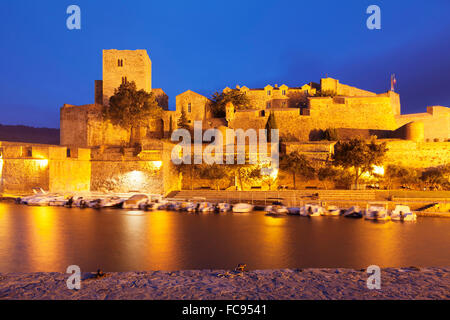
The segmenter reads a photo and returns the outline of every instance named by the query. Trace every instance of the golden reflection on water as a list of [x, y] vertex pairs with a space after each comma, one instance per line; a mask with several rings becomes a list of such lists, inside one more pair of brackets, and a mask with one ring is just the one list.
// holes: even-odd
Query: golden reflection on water
[[34, 270], [54, 270], [54, 266], [58, 264], [57, 258], [60, 254], [64, 254], [60, 250], [61, 246], [57, 245], [61, 242], [62, 237], [55, 221], [54, 212], [52, 207], [34, 207], [27, 217], [27, 221], [30, 227], [25, 229], [27, 241], [30, 246], [30, 263]]

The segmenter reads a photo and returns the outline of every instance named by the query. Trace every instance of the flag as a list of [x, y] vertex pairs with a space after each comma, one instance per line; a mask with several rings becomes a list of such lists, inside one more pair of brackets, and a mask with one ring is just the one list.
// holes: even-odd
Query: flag
[[395, 74], [392, 74], [391, 77], [391, 91], [394, 91], [395, 87], [397, 81], [396, 80]]

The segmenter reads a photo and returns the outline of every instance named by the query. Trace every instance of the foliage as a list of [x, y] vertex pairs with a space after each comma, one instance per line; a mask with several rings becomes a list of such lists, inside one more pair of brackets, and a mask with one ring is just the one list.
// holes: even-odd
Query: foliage
[[186, 109], [182, 108], [180, 117], [179, 118], [177, 124], [178, 128], [181, 128], [189, 130], [190, 128], [186, 114], [185, 110]]
[[245, 93], [238, 90], [231, 90], [229, 91], [220, 93], [216, 92], [212, 95], [211, 99], [210, 106], [213, 116], [217, 118], [221, 118], [225, 117], [226, 113], [226, 106], [229, 101], [235, 106], [236, 110], [244, 110], [250, 108], [250, 101]]
[[384, 178], [386, 184], [389, 189], [393, 188], [394, 183], [409, 186], [419, 183], [419, 178], [418, 173], [416, 169], [404, 167], [399, 165], [395, 165], [389, 164], [385, 169]]
[[340, 141], [335, 144], [334, 151], [332, 158], [334, 166], [340, 166], [344, 168], [354, 168], [354, 181], [357, 185], [359, 179], [364, 172], [373, 173], [373, 167], [377, 165], [381, 165], [385, 154], [387, 150], [385, 142], [378, 144], [374, 138], [368, 143], [364, 140], [360, 138], [355, 138], [348, 141]]
[[105, 107], [103, 111], [104, 116], [112, 122], [127, 129], [134, 128], [147, 124], [150, 118], [156, 118], [161, 115], [162, 111], [157, 102], [153, 94], [154, 93], [149, 93], [142, 89], [138, 91], [134, 82], [127, 82], [120, 85], [118, 89], [115, 89], [115, 93], [110, 99], [109, 106]]
[[337, 93], [335, 91], [331, 90], [318, 90], [314, 95], [314, 97], [333, 97], [337, 95]]
[[444, 175], [444, 170], [443, 170], [439, 168], [430, 168], [430, 169], [423, 171], [420, 177], [420, 181], [421, 180], [429, 186], [435, 187], [435, 188], [439, 189], [448, 187], [450, 182], [449, 181]]
[[272, 111], [269, 115], [265, 128], [267, 133], [267, 141], [271, 141], [271, 130], [274, 129], [278, 129], [278, 127], [276, 121], [275, 116], [273, 112]]
[[333, 141], [338, 141], [339, 139], [339, 135], [337, 129], [333, 128], [328, 128], [323, 132], [323, 136], [324, 140]]
[[210, 165], [205, 163], [197, 166], [197, 170], [199, 177], [203, 179], [207, 179], [211, 181], [219, 191], [220, 185], [224, 180], [229, 180], [232, 173], [227, 166], [219, 164], [212, 164]]
[[308, 105], [308, 94], [304, 92], [289, 92], [288, 95], [288, 101], [289, 107], [294, 108], [299, 108], [304, 107]]
[[138, 91], [134, 82], [127, 82], [120, 85], [115, 91], [114, 95], [110, 97], [109, 104], [110, 105], [103, 108], [103, 116], [114, 124], [121, 126], [122, 128], [130, 130], [130, 146], [132, 143], [135, 129], [138, 129], [142, 126], [147, 126], [149, 119], [160, 117], [163, 109], [158, 104], [153, 94], [154, 93], [149, 93], [142, 89]]
[[297, 151], [294, 151], [282, 157], [280, 161], [280, 168], [283, 170], [292, 174], [294, 189], [296, 189], [296, 177], [297, 175], [305, 179], [310, 179], [314, 178], [315, 174], [315, 168], [313, 167], [308, 159]]

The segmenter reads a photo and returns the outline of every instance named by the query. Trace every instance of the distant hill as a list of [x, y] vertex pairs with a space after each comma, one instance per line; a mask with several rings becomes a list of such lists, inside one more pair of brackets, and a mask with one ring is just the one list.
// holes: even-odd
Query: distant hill
[[60, 130], [52, 128], [37, 128], [28, 126], [18, 125], [0, 125], [0, 141], [25, 142], [33, 143], [50, 144], [59, 145], [60, 141]]

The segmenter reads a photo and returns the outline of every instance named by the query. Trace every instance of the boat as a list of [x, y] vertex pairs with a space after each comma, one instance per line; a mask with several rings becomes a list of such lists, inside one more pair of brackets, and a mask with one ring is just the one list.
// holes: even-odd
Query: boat
[[247, 213], [252, 211], [253, 209], [253, 205], [246, 203], [238, 203], [234, 205], [233, 204], [232, 211], [235, 213]]
[[231, 205], [227, 203], [218, 203], [216, 207], [217, 211], [220, 212], [226, 212], [231, 211]]
[[284, 206], [282, 202], [278, 200], [277, 200], [273, 202], [272, 201], [272, 205], [270, 205], [265, 208], [265, 211], [268, 213], [265, 215], [284, 215], [288, 213], [288, 210], [286, 206]]
[[27, 205], [32, 206], [48, 206], [51, 202], [55, 201], [64, 200], [64, 197], [59, 195], [53, 194], [45, 194], [43, 195], [37, 195], [32, 198], [27, 200]]
[[288, 212], [287, 214], [290, 215], [300, 215], [300, 207], [289, 207], [287, 208]]
[[359, 206], [352, 206], [344, 212], [343, 216], [347, 218], [362, 218], [363, 216], [362, 211]]
[[124, 198], [121, 198], [117, 196], [110, 196], [112, 197], [101, 198], [90, 201], [88, 206], [92, 208], [100, 209], [101, 208], [116, 208], [120, 207], [125, 200]]
[[324, 211], [324, 208], [321, 206], [317, 204], [306, 204], [300, 208], [300, 215], [302, 216], [317, 217], [321, 216]]
[[326, 207], [326, 208], [322, 213], [322, 215], [327, 216], [339, 216], [340, 214], [340, 210], [337, 206], [333, 205], [330, 205]]
[[40, 188], [33, 188], [33, 195], [25, 196], [26, 197], [21, 197], [16, 200], [17, 203], [24, 204], [28, 204], [28, 201], [37, 197], [41, 197], [46, 195], [49, 193]]
[[148, 202], [149, 198], [147, 195], [143, 194], [135, 194], [128, 199], [123, 202], [122, 207], [122, 208], [127, 209], [139, 209], [141, 205], [145, 204]]
[[370, 220], [385, 221], [390, 220], [390, 217], [388, 213], [387, 207], [387, 203], [369, 203], [366, 205], [366, 209], [364, 213], [364, 216], [366, 220]]
[[409, 206], [403, 205], [396, 205], [394, 209], [390, 213], [391, 220], [396, 221], [416, 221], [417, 219], [417, 215], [411, 211]]
[[212, 212], [214, 211], [214, 207], [211, 203], [207, 202], [200, 202], [197, 207], [197, 212], [203, 213]]

